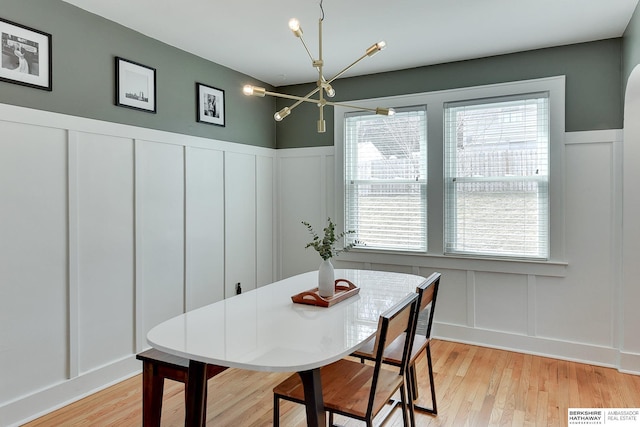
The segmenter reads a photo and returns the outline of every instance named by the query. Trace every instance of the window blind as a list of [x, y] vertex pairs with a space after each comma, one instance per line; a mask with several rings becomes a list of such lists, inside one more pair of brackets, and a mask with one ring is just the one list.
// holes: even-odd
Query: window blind
[[445, 202], [445, 253], [548, 259], [549, 253], [549, 93], [534, 93], [523, 95], [449, 103], [445, 104], [444, 130], [445, 136]]
[[345, 117], [344, 157], [345, 161], [345, 229], [357, 232], [348, 236], [347, 243], [357, 242], [356, 247], [364, 248], [392, 250], [427, 251], [427, 197], [426, 193], [427, 173], [427, 137], [426, 106], [398, 109], [393, 117], [386, 117], [365, 113], [348, 113]]

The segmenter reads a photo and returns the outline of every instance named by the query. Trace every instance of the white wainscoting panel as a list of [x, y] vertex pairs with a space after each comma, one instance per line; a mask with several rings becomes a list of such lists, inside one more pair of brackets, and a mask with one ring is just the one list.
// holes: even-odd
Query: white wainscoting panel
[[311, 237], [301, 221], [309, 222], [317, 232], [321, 233], [326, 223], [328, 212], [328, 200], [333, 198], [334, 188], [327, 186], [326, 156], [333, 156], [333, 146], [326, 149], [280, 150], [286, 152], [281, 155], [279, 151], [279, 179], [278, 183], [280, 195], [279, 199], [280, 225], [280, 250], [281, 272], [280, 277], [287, 277], [304, 272], [317, 269], [322, 260], [313, 248], [304, 249], [307, 242], [311, 241]]
[[0, 360], [0, 404], [54, 384], [63, 382], [68, 376], [68, 310], [67, 291], [68, 287], [67, 264], [67, 133], [63, 130], [0, 121]]
[[134, 279], [135, 275], [134, 252], [134, 153], [133, 140], [96, 134], [79, 133], [76, 140], [77, 166], [76, 181], [69, 184], [71, 189], [76, 189], [77, 213], [77, 265], [71, 267], [77, 272], [78, 292], [78, 365], [79, 373], [87, 372], [131, 354], [134, 349]]
[[224, 299], [224, 291], [224, 152], [217, 150], [186, 147], [186, 206], [186, 221], [185, 225], [186, 243], [186, 309], [190, 310]]
[[276, 252], [274, 227], [275, 221], [276, 192], [275, 189], [275, 162], [273, 157], [257, 156], [256, 159], [256, 274], [257, 272], [256, 283], [259, 286], [271, 283], [275, 280], [274, 270], [275, 256]]
[[251, 290], [256, 288], [256, 156], [239, 153], [225, 153], [225, 262], [226, 266], [225, 277], [225, 299], [236, 294], [236, 284], [240, 283], [243, 291]]
[[566, 221], [565, 225], [567, 256], [569, 264], [567, 268], [568, 279], [537, 278], [537, 305], [541, 312], [537, 320], [536, 332], [539, 336], [569, 341], [588, 343], [600, 346], [613, 346], [612, 323], [615, 317], [611, 307], [617, 284], [614, 278], [615, 267], [612, 258], [614, 227], [620, 227], [619, 223], [614, 226], [614, 197], [616, 193], [612, 180], [613, 174], [612, 141], [568, 144], [566, 148]]
[[475, 292], [475, 327], [483, 329], [496, 330], [516, 334], [527, 334], [527, 277], [523, 275], [488, 273], [484, 272], [474, 272]]
[[142, 337], [138, 336], [139, 350], [148, 346], [140, 341], [152, 327], [184, 311], [184, 166], [183, 147], [174, 145], [136, 140], [136, 229], [137, 235], [136, 252], [137, 274], [136, 281], [137, 287], [136, 298], [140, 300], [143, 316], [137, 321], [142, 321], [141, 329]]

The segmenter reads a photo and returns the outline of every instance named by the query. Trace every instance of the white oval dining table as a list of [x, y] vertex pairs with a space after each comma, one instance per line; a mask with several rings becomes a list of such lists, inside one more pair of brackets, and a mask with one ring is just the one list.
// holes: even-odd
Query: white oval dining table
[[320, 368], [352, 353], [375, 336], [379, 315], [411, 292], [426, 279], [417, 275], [383, 271], [336, 269], [335, 279], [346, 279], [360, 288], [357, 294], [326, 308], [293, 302], [291, 296], [317, 287], [317, 271], [296, 275], [185, 313], [161, 323], [148, 331], [147, 340], [151, 346], [164, 352], [189, 359], [189, 379], [186, 392], [186, 426], [201, 426], [205, 412], [206, 364], [258, 371], [299, 372], [304, 385], [308, 426], [326, 426], [320, 379]]

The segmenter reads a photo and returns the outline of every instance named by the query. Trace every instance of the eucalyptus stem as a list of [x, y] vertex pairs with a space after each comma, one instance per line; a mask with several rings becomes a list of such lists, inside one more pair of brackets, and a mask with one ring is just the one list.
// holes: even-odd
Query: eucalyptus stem
[[352, 230], [344, 231], [337, 234], [335, 232], [335, 225], [329, 216], [328, 221], [328, 225], [323, 229], [324, 235], [322, 238], [316, 233], [311, 225], [307, 221], [302, 221], [302, 224], [305, 225], [312, 237], [312, 241], [305, 246], [305, 249], [312, 247], [318, 252], [323, 260], [328, 260], [339, 255], [340, 253], [348, 251], [354, 247], [357, 242], [352, 242], [340, 249], [335, 248], [335, 244], [346, 235], [356, 233]]

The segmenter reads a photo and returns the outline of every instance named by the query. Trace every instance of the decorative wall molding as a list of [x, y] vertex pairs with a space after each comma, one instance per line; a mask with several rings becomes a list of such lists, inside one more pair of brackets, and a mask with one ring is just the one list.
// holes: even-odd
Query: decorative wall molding
[[610, 129], [608, 130], [585, 131], [575, 132], [565, 132], [565, 145], [576, 144], [603, 143], [602, 142], [622, 142], [624, 133], [622, 129]]
[[35, 124], [39, 126], [61, 129], [66, 129], [70, 131], [91, 133], [131, 139], [151, 141], [153, 142], [212, 149], [240, 153], [265, 156], [275, 158], [276, 154], [275, 149], [261, 147], [225, 141], [192, 136], [121, 124], [39, 110], [0, 103], [0, 117], [3, 121], [27, 124]]
[[[563, 188], [568, 222], [566, 262], [546, 263], [460, 258], [445, 256], [382, 252], [364, 252], [352, 251], [336, 259], [336, 268], [384, 269], [424, 275], [437, 270], [444, 274], [436, 317], [436, 334], [439, 338], [612, 367], [627, 372], [640, 374], [638, 354], [621, 351], [619, 338], [622, 330], [627, 329], [620, 314], [622, 305], [620, 283], [623, 130], [618, 129], [564, 133], [565, 154], [564, 171], [568, 186]], [[296, 157], [309, 171], [318, 167], [324, 174], [328, 168], [319, 167], [336, 155], [334, 147], [278, 149], [280, 164], [279, 174], [289, 177], [299, 166]], [[280, 222], [280, 262], [288, 267], [288, 275], [315, 268], [315, 259], [302, 251], [282, 251], [282, 248], [305, 246], [297, 235], [299, 231], [290, 217]], [[291, 192], [282, 198], [280, 207], [281, 213], [294, 208], [299, 216], [313, 216], [317, 210], [331, 212], [331, 207], [323, 201], [309, 209], [291, 206], [298, 197], [292, 185]], [[593, 236], [603, 245], [582, 245], [586, 236]], [[500, 301], [492, 306], [490, 316], [481, 301]], [[597, 183], [586, 191], [581, 177], [585, 172], [588, 184]], [[296, 188], [305, 188], [306, 178], [300, 175]], [[593, 252], [603, 257], [595, 262]], [[492, 315], [498, 320], [486, 324]], [[587, 307], [599, 307], [596, 313]], [[515, 313], [507, 307], [518, 307]], [[591, 243], [592, 237], [586, 237], [586, 242]], [[341, 189], [333, 188], [337, 195]]]
[[[434, 328], [433, 335], [435, 339], [439, 339], [518, 352], [564, 360], [613, 368], [619, 368], [618, 357], [624, 354], [612, 348], [593, 345], [545, 338], [503, 333], [502, 332], [434, 322]], [[630, 369], [626, 369], [627, 373], [640, 375], [640, 369], [633, 369], [639, 367], [640, 355], [628, 355], [631, 362], [635, 362], [635, 367], [632, 363], [628, 363]], [[623, 372], [621, 365], [619, 371]], [[631, 356], [635, 356], [633, 361]]]
[[[275, 278], [275, 237], [273, 222], [277, 214], [275, 168], [277, 150], [88, 119], [10, 105], [0, 104], [0, 128], [6, 131], [0, 144], [0, 155], [26, 162], [0, 171], [0, 196], [9, 198], [13, 212], [8, 221], [21, 221], [21, 211], [44, 223], [28, 224], [28, 236], [22, 235], [20, 240], [36, 241], [43, 249], [18, 262], [25, 266], [45, 260], [35, 274], [21, 275], [18, 266], [11, 268], [7, 282], [12, 288], [7, 303], [17, 310], [33, 297], [38, 295], [40, 322], [48, 322], [47, 328], [25, 325], [22, 331], [12, 324], [12, 331], [0, 345], [0, 364], [6, 367], [0, 374], [0, 424], [13, 426], [21, 424], [140, 372], [141, 366], [134, 354], [147, 347], [145, 331], [177, 307], [181, 313], [195, 296], [199, 303], [225, 294], [208, 292], [202, 278], [211, 274], [201, 250], [203, 234], [222, 244], [222, 270], [230, 269], [223, 259], [238, 259], [238, 254], [228, 254], [225, 243], [224, 213], [216, 217], [221, 224], [214, 232], [200, 233], [192, 228], [187, 236], [186, 212], [198, 218], [191, 226], [202, 225], [204, 216], [211, 222], [211, 206], [225, 205], [225, 195], [234, 193], [234, 182], [225, 182], [224, 156], [249, 158], [250, 171], [237, 170], [236, 176], [252, 176], [256, 189], [252, 195], [235, 194], [236, 204], [255, 204], [256, 230], [250, 237], [242, 229], [233, 231], [236, 239], [251, 243], [252, 250], [260, 262], [254, 265], [256, 272], [242, 271], [255, 286], [256, 278], [270, 282]], [[178, 283], [163, 284], [150, 302], [149, 274], [145, 261], [150, 267], [164, 263]], [[169, 218], [170, 230], [142, 226], [154, 215], [146, 210], [168, 205], [182, 214]], [[39, 369], [15, 369], [19, 352], [32, 353], [25, 345], [33, 346], [38, 343], [40, 355], [25, 354], [24, 364], [37, 358]], [[108, 267], [124, 257], [127, 265], [117, 264], [122, 272], [105, 278], [103, 273], [114, 271]], [[158, 242], [169, 242], [171, 250], [159, 250], [164, 244], [144, 246], [143, 239]], [[59, 247], [67, 248], [52, 260], [45, 255]], [[50, 193], [38, 189], [40, 182], [57, 191]], [[206, 206], [202, 205], [203, 194], [216, 200]], [[175, 262], [167, 261], [164, 255], [177, 253]], [[4, 246], [7, 251], [17, 246], [9, 239]], [[156, 161], [164, 162], [171, 170], [152, 165]], [[47, 209], [56, 216], [45, 222]], [[10, 384], [23, 384], [21, 390], [14, 391]], [[177, 305], [171, 295], [181, 295], [182, 299]], [[49, 293], [55, 293], [55, 299], [43, 301]], [[187, 162], [187, 153], [196, 156], [191, 163]], [[190, 236], [193, 244], [188, 249], [185, 241]], [[125, 274], [126, 284], [119, 280], [118, 274]], [[193, 166], [194, 173], [187, 175], [186, 168]], [[121, 244], [132, 250], [119, 252]], [[219, 286], [225, 287], [223, 270]], [[54, 242], [45, 241], [49, 235], [56, 237]], [[112, 227], [118, 230], [117, 237], [110, 233]], [[19, 192], [34, 191], [23, 198]], [[46, 276], [48, 271], [55, 271], [55, 277]], [[48, 286], [47, 281], [56, 282], [56, 287]], [[159, 252], [149, 259], [149, 251]], [[45, 376], [39, 370], [52, 371]], [[57, 357], [44, 357], [49, 352]], [[187, 206], [187, 197], [194, 199]], [[214, 183], [217, 190], [211, 196]]]

